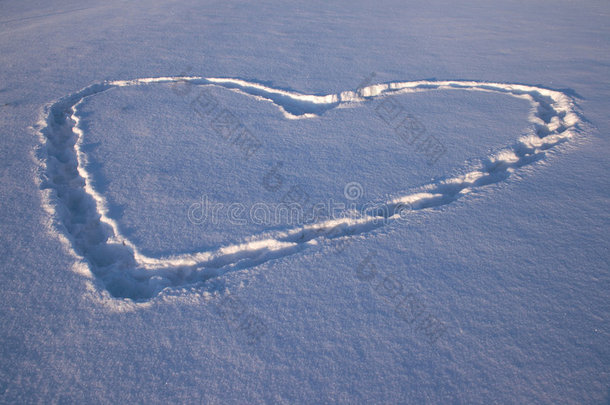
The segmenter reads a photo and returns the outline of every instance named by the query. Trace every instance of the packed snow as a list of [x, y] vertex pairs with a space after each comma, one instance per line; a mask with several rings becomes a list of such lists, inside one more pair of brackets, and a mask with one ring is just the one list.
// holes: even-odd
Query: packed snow
[[608, 403], [610, 399], [609, 143], [610, 71], [610, 5], [600, 1], [413, 1], [285, 3], [273, 0], [254, 3], [180, 1], [25, 1], [0, 2], [0, 110], [2, 162], [0, 308], [0, 402], [5, 403], [460, 403]]

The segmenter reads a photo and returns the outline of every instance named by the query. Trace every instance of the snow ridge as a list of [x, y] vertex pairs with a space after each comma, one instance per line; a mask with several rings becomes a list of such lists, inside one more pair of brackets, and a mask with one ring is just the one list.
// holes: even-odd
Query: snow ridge
[[[518, 169], [542, 159], [548, 150], [574, 137], [580, 130], [581, 121], [574, 107], [574, 100], [565, 93], [536, 86], [468, 81], [409, 81], [371, 85], [358, 90], [320, 96], [303, 94], [274, 88], [238, 79], [191, 77], [161, 77], [119, 81], [110, 81], [94, 84], [46, 106], [37, 128], [41, 139], [40, 160], [42, 171], [40, 185], [44, 195], [45, 207], [53, 216], [62, 235], [73, 251], [87, 262], [91, 272], [113, 297], [146, 302], [166, 288], [201, 283], [230, 271], [248, 268], [272, 259], [290, 255], [326, 239], [350, 237], [404, 218], [414, 211], [428, 209], [449, 204], [470, 192], [505, 180]], [[434, 182], [385, 203], [374, 211], [297, 227], [289, 230], [250, 237], [248, 242], [221, 247], [217, 250], [155, 258], [143, 255], [134, 244], [121, 234], [117, 222], [109, 217], [105, 198], [92, 187], [91, 175], [86, 170], [87, 157], [81, 148], [83, 132], [79, 125], [78, 106], [84, 99], [117, 87], [160, 84], [161, 83], [189, 83], [193, 85], [224, 87], [274, 104], [287, 119], [305, 119], [322, 115], [325, 111], [393, 95], [429, 91], [465, 90], [499, 93], [528, 100], [533, 108], [529, 118], [532, 125], [531, 133], [497, 153], [484, 159], [482, 164], [468, 173]]]

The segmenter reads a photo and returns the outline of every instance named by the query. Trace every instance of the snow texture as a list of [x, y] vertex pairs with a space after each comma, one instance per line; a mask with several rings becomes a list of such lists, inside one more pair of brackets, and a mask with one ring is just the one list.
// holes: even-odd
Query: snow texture
[[610, 338], [609, 215], [610, 6], [607, 1], [535, 0], [481, 1], [415, 0], [307, 2], [172, 1], [4, 0], [0, 8], [0, 403], [253, 403], [608, 404], [610, 400]]

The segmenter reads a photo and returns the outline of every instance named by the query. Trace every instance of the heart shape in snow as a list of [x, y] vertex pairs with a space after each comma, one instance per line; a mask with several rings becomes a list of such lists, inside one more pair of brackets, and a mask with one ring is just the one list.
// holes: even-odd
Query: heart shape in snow
[[[520, 168], [536, 161], [545, 155], [545, 151], [568, 140], [577, 133], [580, 120], [575, 111], [573, 99], [564, 93], [535, 86], [467, 81], [422, 81], [400, 82], [372, 85], [361, 89], [323, 96], [307, 95], [277, 89], [237, 79], [192, 77], [162, 77], [98, 83], [87, 87], [45, 107], [44, 117], [37, 127], [43, 144], [41, 150], [42, 178], [41, 187], [45, 192], [45, 206], [65, 230], [70, 247], [87, 261], [92, 274], [99, 278], [112, 296], [137, 300], [148, 300], [167, 287], [177, 287], [204, 281], [230, 270], [247, 268], [275, 258], [292, 254], [325, 238], [349, 237], [403, 218], [410, 211], [446, 205], [472, 190], [502, 181]], [[485, 159], [480, 167], [465, 174], [426, 185], [416, 192], [400, 196], [384, 203], [375, 210], [336, 219], [325, 220], [266, 235], [243, 244], [234, 244], [210, 251], [154, 258], [142, 254], [135, 245], [120, 233], [117, 223], [109, 217], [106, 200], [93, 186], [91, 174], [86, 170], [87, 156], [81, 149], [83, 134], [75, 108], [86, 98], [119, 87], [161, 84], [162, 83], [185, 83], [204, 86], [218, 86], [235, 90], [274, 103], [287, 119], [304, 119], [317, 116], [328, 110], [348, 104], [361, 103], [393, 95], [436, 90], [461, 90], [498, 93], [529, 100], [532, 106], [530, 121], [534, 129], [530, 135], [520, 138], [516, 143]], [[257, 146], [255, 142], [242, 137], [240, 143], [246, 154]]]

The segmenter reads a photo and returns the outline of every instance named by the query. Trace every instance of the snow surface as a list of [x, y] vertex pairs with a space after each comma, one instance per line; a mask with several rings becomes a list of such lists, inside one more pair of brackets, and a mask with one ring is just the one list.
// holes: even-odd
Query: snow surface
[[[610, 401], [609, 255], [608, 112], [610, 96], [610, 6], [603, 2], [538, 1], [522, 2], [307, 2], [150, 2], [0, 2], [0, 108], [2, 163], [0, 309], [0, 402], [13, 402], [396, 403], [604, 403]], [[299, 220], [276, 214], [282, 202], [297, 202], [306, 218]], [[271, 209], [271, 218], [252, 214], [255, 206]], [[208, 203], [218, 208], [214, 215], [201, 211]]]

